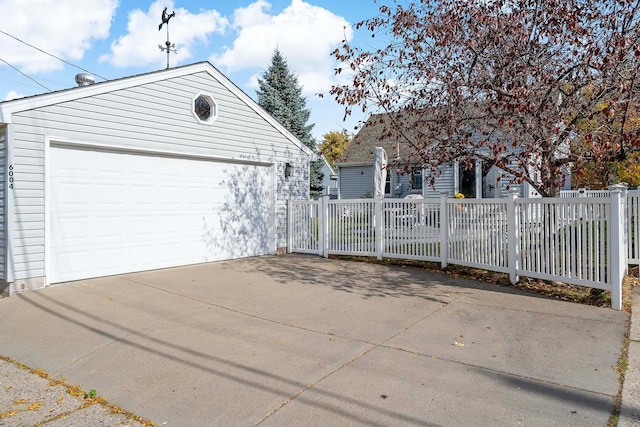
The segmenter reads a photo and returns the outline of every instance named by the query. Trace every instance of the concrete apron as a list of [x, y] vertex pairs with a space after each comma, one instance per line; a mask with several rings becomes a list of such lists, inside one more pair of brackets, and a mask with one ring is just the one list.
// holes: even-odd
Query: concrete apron
[[110, 402], [162, 425], [339, 425], [350, 424], [377, 425], [400, 424], [433, 425], [602, 425], [607, 422], [618, 387], [616, 366], [623, 345], [626, 313], [564, 302], [478, 282], [409, 269], [323, 259], [319, 257], [290, 255], [244, 259], [81, 281], [21, 294], [0, 301], [0, 353], [87, 389], [93, 389]]

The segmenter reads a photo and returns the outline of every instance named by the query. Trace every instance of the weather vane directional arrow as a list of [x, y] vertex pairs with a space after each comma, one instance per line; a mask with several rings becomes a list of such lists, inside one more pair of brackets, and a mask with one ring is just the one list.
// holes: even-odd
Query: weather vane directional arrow
[[167, 12], [167, 7], [165, 7], [162, 13], [162, 17], [161, 18], [162, 22], [159, 26], [159, 32], [162, 28], [162, 26], [166, 24], [166, 28], [167, 38], [164, 46], [158, 45], [161, 51], [165, 51], [166, 49], [167, 55], [167, 63], [166, 68], [169, 69], [169, 60], [171, 52], [177, 53], [177, 49], [175, 47], [175, 43], [172, 44], [169, 40], [169, 20], [175, 16], [175, 11], [169, 14]]

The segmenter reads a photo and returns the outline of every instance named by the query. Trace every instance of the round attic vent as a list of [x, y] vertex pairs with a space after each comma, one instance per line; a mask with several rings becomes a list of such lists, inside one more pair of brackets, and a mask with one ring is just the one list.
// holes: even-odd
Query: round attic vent
[[95, 83], [95, 79], [92, 75], [85, 73], [80, 73], [75, 76], [75, 80], [79, 87], [80, 86], [86, 86], [91, 85]]

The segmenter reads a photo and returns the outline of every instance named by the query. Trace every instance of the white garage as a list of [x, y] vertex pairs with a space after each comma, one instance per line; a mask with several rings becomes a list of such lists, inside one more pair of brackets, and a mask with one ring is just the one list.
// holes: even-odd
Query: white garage
[[[308, 164], [313, 154], [249, 98], [208, 63], [198, 64], [0, 103], [0, 156], [5, 172], [1, 178], [5, 191], [1, 200], [6, 213], [2, 220], [2, 272], [4, 285], [11, 293], [67, 281], [235, 258], [273, 254], [286, 244], [286, 199], [308, 197]], [[157, 93], [164, 93], [167, 99], [158, 100]]]

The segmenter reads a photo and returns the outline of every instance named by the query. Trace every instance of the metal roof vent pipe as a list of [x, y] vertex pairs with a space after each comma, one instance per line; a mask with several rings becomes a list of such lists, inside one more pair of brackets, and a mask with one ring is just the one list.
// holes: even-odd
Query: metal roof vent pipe
[[91, 85], [95, 83], [95, 77], [90, 74], [84, 73], [80, 73], [75, 76], [75, 80], [77, 84], [79, 87]]

